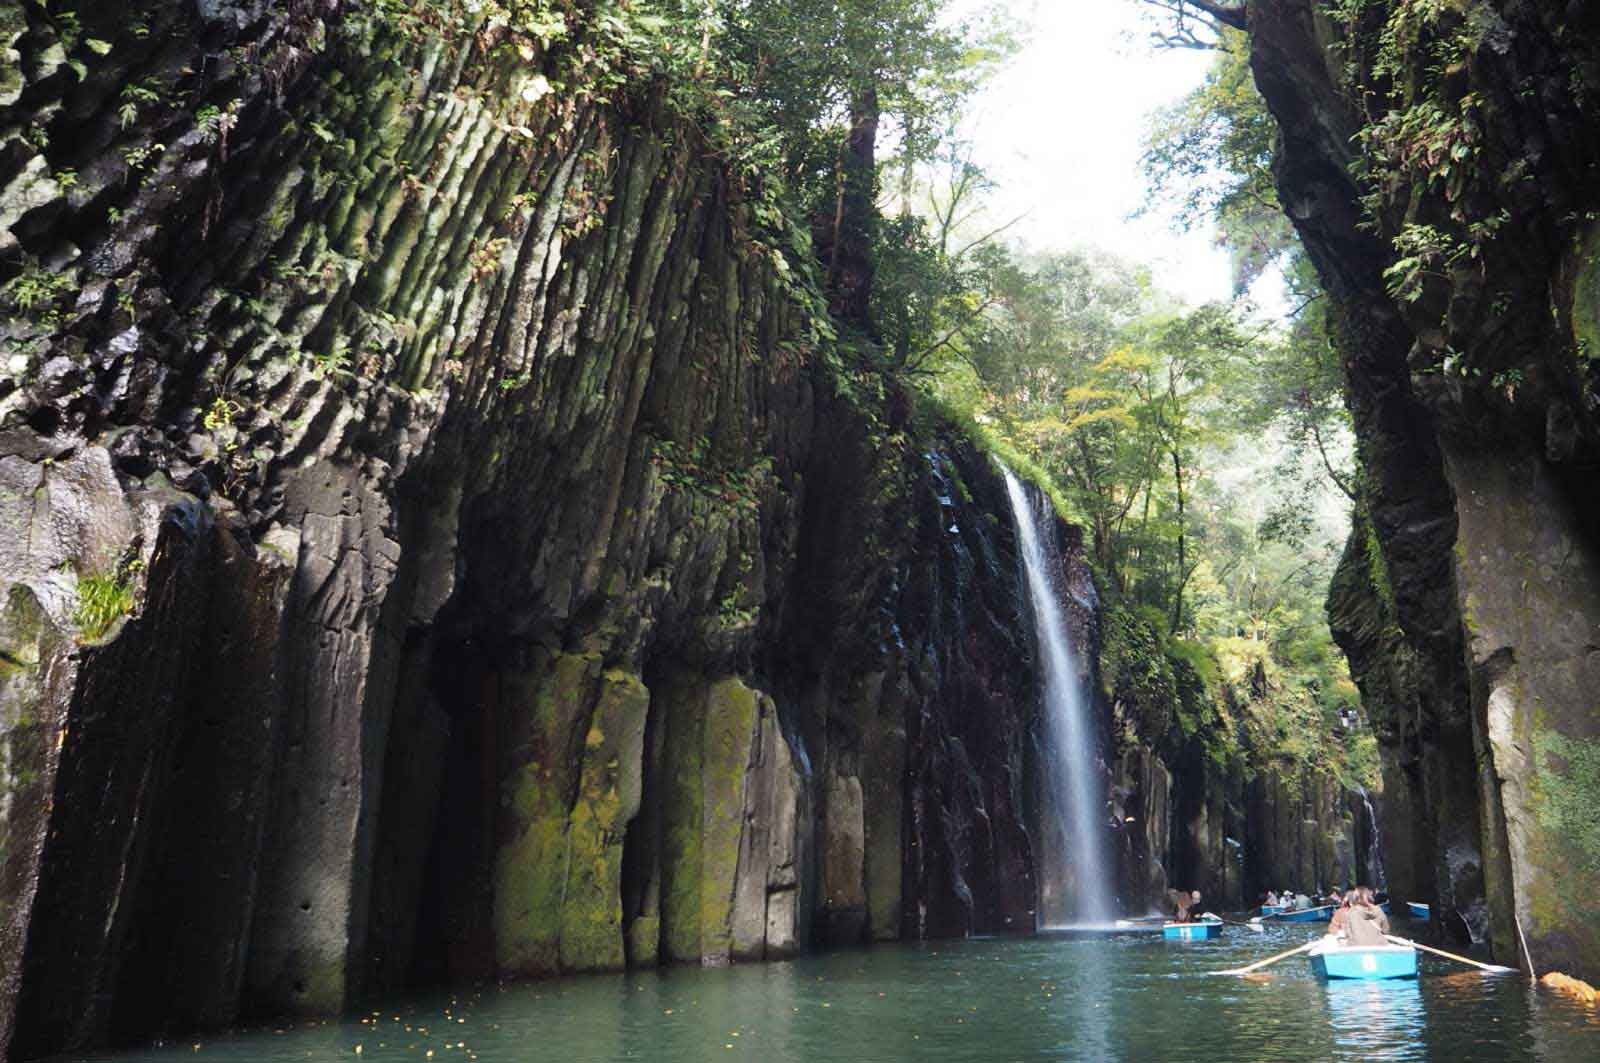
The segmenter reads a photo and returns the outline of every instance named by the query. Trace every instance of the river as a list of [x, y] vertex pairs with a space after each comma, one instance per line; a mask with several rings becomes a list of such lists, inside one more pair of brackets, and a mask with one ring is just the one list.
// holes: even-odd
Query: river
[[654, 1063], [749, 1060], [776, 1063], [829, 1061], [1217, 1061], [1498, 1060], [1600, 1060], [1600, 1016], [1562, 997], [1533, 991], [1522, 976], [1486, 976], [1430, 958], [1415, 982], [1325, 984], [1313, 978], [1298, 955], [1249, 978], [1208, 975], [1209, 971], [1259, 959], [1308, 939], [1313, 931], [1280, 926], [1260, 935], [1229, 927], [1220, 941], [1179, 945], [1155, 937], [986, 939], [833, 952], [789, 962], [718, 969], [687, 968], [504, 986], [406, 1002], [348, 1019], [194, 1039], [131, 1053], [70, 1058], [149, 1063], [268, 1063], [330, 1059], [433, 1062], [650, 1060]]

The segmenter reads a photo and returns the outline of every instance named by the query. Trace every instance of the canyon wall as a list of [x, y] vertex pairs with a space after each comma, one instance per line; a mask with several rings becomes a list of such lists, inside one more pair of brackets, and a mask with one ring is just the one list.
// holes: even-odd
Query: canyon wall
[[[331, 1], [87, 8], [69, 22], [34, 5], [0, 4], [0, 247], [6, 261], [0, 392], [0, 648], [0, 1039], [18, 1059], [268, 1016], [330, 1012], [387, 991], [434, 982], [780, 957], [820, 943], [1032, 929], [1035, 886], [1030, 838], [1033, 680], [1005, 490], [992, 462], [882, 377], [852, 369], [813, 291], [803, 237], [653, 81], [493, 24], [455, 21], [451, 5], [349, 7]], [[553, 88], [556, 70], [602, 88]]]
[[1332, 753], [1340, 735], [1306, 734], [1295, 756], [1280, 748], [1277, 719], [1281, 710], [1305, 710], [1307, 694], [1290, 689], [1275, 672], [1266, 644], [1249, 639], [1219, 640], [1213, 647], [1163, 638], [1164, 623], [1112, 602], [1103, 608], [1095, 662], [1110, 736], [1112, 816], [1124, 904], [1131, 912], [1167, 907], [1166, 889], [1201, 890], [1205, 909], [1235, 912], [1253, 907], [1267, 890], [1317, 892], [1378, 881], [1381, 871], [1371, 856], [1370, 833], [1374, 828], [1356, 784]]
[[[0, 591], [0, 1043], [19, 1059], [283, 1015], [324, 1014], [411, 986], [649, 966], [780, 958], [817, 944], [1032, 930], [1044, 854], [1031, 827], [1040, 782], [1032, 650], [1005, 487], [992, 460], [889, 377], [860, 369], [816, 292], [805, 235], [754, 174], [729, 161], [713, 122], [588, 27], [561, 46], [448, 5], [218, 2], [85, 9], [72, 18], [0, 1]], [[1103, 606], [1076, 533], [1057, 523], [1066, 562], [1059, 579], [1103, 714], [1127, 906], [1158, 900], [1172, 865], [1219, 897], [1249, 885], [1225, 839], [1253, 813], [1230, 764], [1198, 760], [1197, 734], [1226, 732], [1225, 695], [1123, 674], [1102, 661]], [[1290, 815], [1341, 830], [1344, 810], [1320, 798]]]
[[1600, 131], [1600, 16], [1591, 5], [1513, 0], [1342, 5], [1336, 12], [1307, 0], [1251, 0], [1246, 11], [1254, 77], [1281, 129], [1274, 162], [1281, 200], [1328, 292], [1363, 476], [1363, 508], [1329, 599], [1329, 615], [1383, 744], [1385, 831], [1395, 892], [1430, 902], [1506, 962], [1597, 976], [1600, 944], [1587, 902], [1600, 887], [1600, 710], [1600, 529], [1595, 476], [1600, 457], [1595, 350]]

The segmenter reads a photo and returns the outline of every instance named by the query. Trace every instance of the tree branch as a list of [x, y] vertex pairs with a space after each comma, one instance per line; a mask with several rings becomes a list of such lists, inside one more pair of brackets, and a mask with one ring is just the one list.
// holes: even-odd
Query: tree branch
[[1225, 28], [1240, 31], [1248, 30], [1247, 8], [1244, 3], [1227, 3], [1220, 0], [1142, 0], [1146, 4], [1170, 16], [1170, 28], [1153, 34], [1158, 44], [1164, 47], [1210, 50], [1218, 48]]
[[1344, 477], [1336, 470], [1329, 457], [1325, 447], [1320, 428], [1313, 413], [1309, 419], [1309, 426], [1320, 456], [1325, 468], [1336, 487], [1353, 503], [1359, 504], [1359, 497], [1353, 484], [1347, 483]]

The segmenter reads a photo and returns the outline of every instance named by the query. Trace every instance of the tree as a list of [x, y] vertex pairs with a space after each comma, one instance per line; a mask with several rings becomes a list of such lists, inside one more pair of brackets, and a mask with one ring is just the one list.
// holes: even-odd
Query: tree
[[1156, 28], [1152, 31], [1152, 38], [1160, 47], [1200, 49], [1215, 49], [1227, 35], [1226, 30], [1244, 30], [1247, 26], [1247, 8], [1244, 2], [1225, 3], [1218, 0], [1140, 0], [1152, 9]]
[[876, 202], [880, 177], [877, 148], [882, 128], [892, 129], [902, 168], [932, 160], [955, 124], [962, 105], [1012, 47], [1004, 26], [986, 13], [968, 20], [950, 20], [948, 0], [750, 0], [728, 9], [725, 33], [730, 67], [729, 90], [762, 113], [780, 141], [784, 170], [812, 221], [813, 244], [824, 267], [831, 308], [835, 316], [875, 340], [872, 291], [881, 226]]

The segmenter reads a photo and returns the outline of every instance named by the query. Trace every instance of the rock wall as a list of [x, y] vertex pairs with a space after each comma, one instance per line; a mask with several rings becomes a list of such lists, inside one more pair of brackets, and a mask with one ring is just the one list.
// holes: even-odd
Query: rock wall
[[1385, 833], [1395, 891], [1461, 914], [1475, 936], [1488, 937], [1499, 960], [1596, 975], [1600, 941], [1582, 901], [1600, 888], [1600, 842], [1592, 827], [1600, 791], [1600, 718], [1593, 701], [1600, 636], [1600, 527], [1593, 484], [1600, 452], [1593, 353], [1600, 57], [1593, 5], [1502, 0], [1430, 5], [1402, 2], [1348, 6], [1337, 24], [1310, 0], [1251, 0], [1247, 12], [1255, 78], [1282, 131], [1275, 158], [1280, 197], [1329, 292], [1365, 480], [1365, 522], [1356, 528], [1330, 600], [1330, 615], [1384, 741]]
[[748, 174], [730, 170], [648, 76], [586, 93], [582, 31], [564, 52], [491, 23], [455, 22], [454, 7], [293, 2], [86, 8], [72, 24], [34, 5], [0, 4], [0, 252], [5, 253], [0, 394], [0, 1040], [20, 1059], [273, 1015], [329, 1012], [393, 989], [430, 982], [782, 957], [812, 944], [1032, 928], [1033, 681], [1004, 487], [990, 461], [880, 378], [847, 368], [805, 279], [805, 249]]
[[1273, 720], [1278, 702], [1296, 697], [1267, 672], [1265, 646], [1247, 642], [1255, 662], [1230, 675], [1210, 648], [1164, 639], [1165, 623], [1114, 602], [1102, 607], [1098, 681], [1111, 735], [1111, 809], [1124, 908], [1134, 912], [1167, 908], [1166, 888], [1201, 890], [1207, 908], [1236, 911], [1254, 906], [1262, 892], [1285, 888], [1308, 892], [1373, 881], [1359, 799], [1330, 764], [1281, 756], [1262, 738], [1260, 720]]

